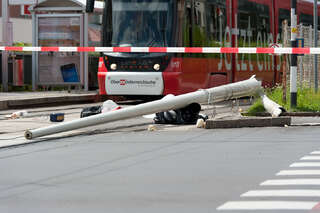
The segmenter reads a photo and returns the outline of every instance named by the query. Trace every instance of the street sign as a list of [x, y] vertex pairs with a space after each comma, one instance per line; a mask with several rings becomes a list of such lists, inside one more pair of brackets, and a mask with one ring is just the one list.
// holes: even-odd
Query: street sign
[[21, 15], [31, 15], [31, 12], [29, 10], [30, 5], [21, 5]]

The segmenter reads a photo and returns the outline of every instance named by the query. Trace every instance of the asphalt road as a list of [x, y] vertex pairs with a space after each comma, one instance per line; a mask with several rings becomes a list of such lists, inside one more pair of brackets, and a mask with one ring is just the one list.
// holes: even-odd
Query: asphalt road
[[[208, 130], [185, 127], [169, 127], [162, 130], [152, 132], [136, 130], [104, 132], [98, 135], [79, 136], [52, 140], [20, 147], [0, 150], [0, 212], [20, 213], [37, 212], [45, 213], [58, 212], [78, 213], [85, 212], [128, 212], [132, 213], [169, 212], [248, 212], [304, 212], [316, 209], [320, 198], [320, 178], [318, 166], [305, 167], [300, 163], [320, 163], [316, 157], [320, 157], [319, 150], [320, 127], [255, 128]], [[305, 175], [302, 170], [309, 170]], [[310, 158], [300, 159], [306, 155]]]

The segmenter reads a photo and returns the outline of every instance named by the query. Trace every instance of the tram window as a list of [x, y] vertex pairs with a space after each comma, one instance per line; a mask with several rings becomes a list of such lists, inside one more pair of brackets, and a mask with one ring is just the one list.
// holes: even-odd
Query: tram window
[[282, 31], [282, 24], [284, 20], [288, 20], [286, 21], [290, 22], [290, 12], [289, 10], [280, 8], [279, 11], [279, 16], [278, 21], [279, 19], [278, 26], [278, 33], [280, 33], [281, 35]]
[[196, 46], [207, 46], [208, 44], [206, 32], [206, 19], [205, 21], [206, 13], [206, 2], [203, 0], [196, 0], [194, 1], [193, 16], [193, 37], [192, 35], [193, 41], [193, 45]]
[[[302, 13], [301, 13], [299, 17], [299, 23], [301, 23], [305, 26], [311, 26], [309, 25], [313, 26], [314, 25], [313, 20], [314, 22], [313, 17], [313, 15]], [[319, 20], [320, 22], [320, 17], [318, 17], [318, 23], [320, 23]], [[319, 26], [318, 24], [318, 28], [319, 30]]]
[[174, 23], [174, 0], [155, 0], [151, 1], [147, 0], [132, 1], [122, 0], [112, 0], [106, 1], [105, 17], [103, 18], [104, 22], [104, 33], [103, 31], [104, 45], [107, 46], [111, 45], [114, 46], [146, 46], [163, 47], [176, 45], [173, 36], [175, 30]]
[[219, 0], [210, 0], [212, 1], [207, 1], [206, 10], [206, 31], [208, 38], [210, 41], [210, 46], [214, 46], [218, 47], [222, 46], [225, 30], [227, 26], [226, 9], [225, 1]]
[[270, 24], [269, 7], [266, 5], [260, 4], [246, 0], [238, 0], [238, 27], [240, 31], [240, 42], [245, 42], [240, 46], [249, 46], [248, 39], [244, 41], [245, 36], [241, 36], [241, 31], [246, 32], [250, 31], [251, 41], [251, 45], [263, 46], [266, 45], [266, 41], [269, 33], [270, 33]]
[[195, 24], [199, 26], [200, 27], [205, 27], [205, 2], [203, 1], [195, 1], [194, 4], [195, 5], [194, 8], [195, 20]]
[[113, 25], [112, 24], [112, 1], [110, 0], [106, 0], [103, 14], [102, 19], [102, 42], [103, 46], [111, 46]]
[[192, 47], [192, 41], [193, 43], [192, 34], [192, 13], [191, 4], [189, 5], [187, 5], [186, 10], [186, 29], [185, 40], [186, 46]]
[[184, 2], [182, 1], [177, 1], [177, 16], [176, 14], [177, 19], [175, 23], [175, 26], [177, 26], [176, 30], [174, 32], [174, 40], [176, 40], [177, 44], [176, 42], [175, 46], [184, 47], [184, 39], [183, 41], [184, 31], [185, 31], [182, 26], [185, 21], [185, 17], [184, 12], [185, 14], [184, 6]]
[[306, 26], [312, 25], [313, 27], [313, 15], [312, 15], [301, 13], [299, 17], [299, 23], [302, 23], [304, 25], [308, 25]]

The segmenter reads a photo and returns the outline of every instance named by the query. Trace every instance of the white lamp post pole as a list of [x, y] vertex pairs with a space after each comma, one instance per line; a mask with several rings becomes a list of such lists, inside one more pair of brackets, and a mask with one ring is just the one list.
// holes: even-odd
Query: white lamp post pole
[[[5, 47], [8, 43], [8, 37], [9, 39], [8, 32], [8, 0], [2, 0], [2, 36], [3, 44]], [[8, 54], [6, 51], [2, 51], [2, 90], [3, 92], [7, 92], [8, 90]]]

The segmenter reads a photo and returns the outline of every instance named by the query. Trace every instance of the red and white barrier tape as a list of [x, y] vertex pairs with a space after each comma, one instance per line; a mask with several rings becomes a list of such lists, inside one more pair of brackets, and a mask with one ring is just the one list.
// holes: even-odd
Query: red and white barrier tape
[[320, 54], [320, 48], [258, 48], [249, 48], [243, 47], [239, 48], [227, 47], [218, 48], [214, 47], [23, 47], [5, 46], [0, 47], [0, 51], [23, 51], [46, 52], [121, 52], [144, 53], [205, 53], [236, 53], [259, 54]]

